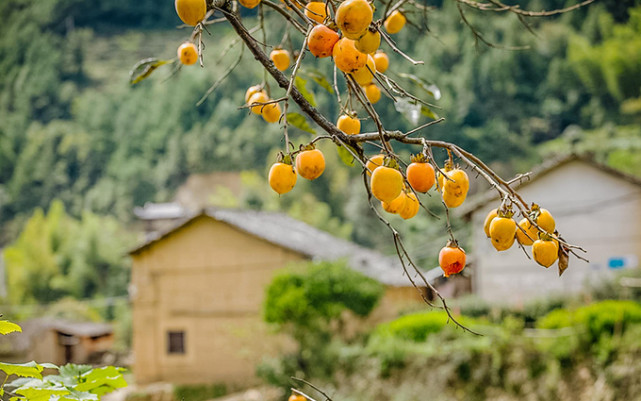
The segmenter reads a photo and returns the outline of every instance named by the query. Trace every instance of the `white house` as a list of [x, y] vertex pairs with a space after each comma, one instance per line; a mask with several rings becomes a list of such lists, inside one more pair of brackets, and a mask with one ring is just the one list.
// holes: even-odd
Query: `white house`
[[[612, 277], [616, 271], [627, 268], [637, 268], [641, 252], [641, 179], [634, 177], [600, 164], [590, 159], [573, 155], [548, 162], [533, 171], [530, 179], [518, 185], [518, 190], [527, 202], [534, 202], [549, 210], [555, 218], [557, 229], [567, 242], [581, 246], [587, 250], [588, 264], [571, 256], [569, 269], [559, 278], [556, 264], [547, 269], [528, 259], [516, 244], [508, 251], [496, 252], [483, 230], [484, 220], [489, 211], [499, 205], [496, 191], [485, 193], [473, 200], [463, 213], [473, 224], [473, 250], [474, 272], [472, 286], [475, 293], [488, 302], [520, 305], [531, 300], [553, 295], [577, 293], [588, 283], [596, 283]], [[526, 247], [530, 255], [532, 247]]]

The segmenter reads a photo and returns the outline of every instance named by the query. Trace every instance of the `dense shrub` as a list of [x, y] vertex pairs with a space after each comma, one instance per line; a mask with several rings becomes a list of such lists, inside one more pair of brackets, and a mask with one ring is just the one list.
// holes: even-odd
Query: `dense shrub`
[[301, 268], [295, 267], [276, 276], [267, 289], [264, 305], [264, 317], [267, 322], [282, 324], [293, 324], [300, 328], [315, 329], [307, 326], [316, 326], [320, 324], [324, 326], [333, 319], [339, 318], [343, 311], [348, 310], [361, 317], [367, 316], [377, 304], [383, 294], [383, 286], [378, 282], [363, 275], [346, 266], [345, 262], [322, 262], [309, 264]]
[[591, 340], [595, 341], [604, 334], [612, 334], [616, 331], [624, 331], [631, 323], [641, 323], [641, 304], [633, 301], [626, 301], [608, 300], [582, 307], [575, 310], [560, 309], [552, 311], [538, 321], [537, 327], [545, 329], [558, 329], [568, 327], [576, 327], [586, 330], [589, 335]]
[[298, 347], [295, 352], [265, 361], [257, 368], [257, 375], [271, 384], [286, 388], [291, 387], [289, 377], [331, 377], [336, 364], [346, 365], [350, 355], [343, 352], [347, 347], [343, 340], [349, 337], [343, 329], [347, 327], [359, 317], [366, 317], [374, 309], [384, 292], [382, 284], [346, 266], [345, 262], [321, 262], [294, 265], [275, 276], [267, 289], [263, 309], [264, 320], [270, 323], [275, 323], [280, 331], [290, 335], [296, 342]]
[[[445, 311], [428, 311], [402, 316], [388, 323], [382, 324], [377, 327], [375, 334], [381, 336], [389, 336], [418, 342], [425, 341], [427, 337], [431, 334], [439, 332], [448, 324], [453, 325]], [[473, 324], [474, 320], [464, 317], [457, 317], [457, 320], [465, 326], [469, 326]]]

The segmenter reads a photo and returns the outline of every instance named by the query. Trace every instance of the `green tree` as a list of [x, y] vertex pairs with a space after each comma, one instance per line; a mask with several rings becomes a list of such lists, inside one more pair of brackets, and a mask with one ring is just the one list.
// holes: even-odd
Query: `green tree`
[[361, 274], [346, 266], [345, 262], [319, 262], [293, 267], [276, 276], [266, 290], [266, 297], [264, 303], [264, 317], [267, 322], [279, 324], [282, 329], [290, 332], [300, 341], [309, 331], [329, 333], [331, 322], [340, 319], [344, 311], [351, 311], [355, 316], [366, 317], [377, 304], [383, 293], [383, 288], [380, 283]]
[[128, 261], [124, 257], [129, 242], [129, 235], [125, 234], [118, 223], [113, 218], [101, 217], [85, 211], [79, 221], [67, 215], [61, 202], [55, 200], [46, 215], [40, 208], [35, 211], [14, 243], [5, 249], [5, 255], [9, 289], [9, 300], [14, 304], [29, 303], [48, 303], [69, 296], [80, 299], [98, 296], [116, 296], [125, 295], [128, 281], [129, 269]]
[[275, 324], [281, 332], [291, 335], [298, 344], [298, 349], [293, 353], [286, 355], [259, 367], [259, 374], [274, 384], [287, 386], [288, 377], [298, 372], [308, 375], [329, 375], [336, 357], [332, 341], [341, 342], [342, 330], [346, 316], [350, 315], [349, 320], [368, 316], [382, 297], [384, 289], [381, 284], [349, 268], [342, 262], [311, 262], [306, 264], [293, 266], [274, 277], [267, 289], [263, 307], [263, 315], [266, 322]]

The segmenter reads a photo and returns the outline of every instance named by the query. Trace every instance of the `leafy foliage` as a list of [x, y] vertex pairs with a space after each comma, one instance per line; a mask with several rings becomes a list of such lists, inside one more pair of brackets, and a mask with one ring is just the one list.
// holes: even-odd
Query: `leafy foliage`
[[[427, 337], [431, 334], [440, 332], [448, 323], [450, 319], [445, 311], [429, 311], [405, 315], [387, 323], [379, 325], [376, 330], [376, 334], [384, 337], [389, 336], [418, 342], [425, 341]], [[459, 322], [467, 327], [472, 327], [474, 323], [473, 319], [463, 318]]]
[[122, 256], [130, 243], [117, 222], [111, 218], [97, 216], [89, 212], [83, 213], [81, 219], [77, 220], [67, 215], [61, 202], [54, 202], [46, 215], [38, 208], [27, 222], [21, 234], [15, 242], [5, 249], [6, 266], [9, 286], [9, 299], [15, 303], [34, 302], [47, 303], [69, 296], [76, 298], [86, 298], [98, 295], [107, 296], [125, 295], [129, 276], [129, 268]]
[[[99, 400], [102, 395], [126, 386], [127, 384], [123, 377], [124, 369], [111, 366], [96, 368], [86, 365], [79, 365], [69, 364], [59, 367], [49, 364], [38, 365], [32, 362], [32, 371], [9, 371], [0, 366], [5, 372], [24, 377], [15, 380], [8, 385], [12, 389], [11, 393], [16, 395], [10, 400], [24, 400], [47, 401], [53, 398], [61, 401], [86, 400]], [[35, 374], [36, 370], [42, 371], [43, 367], [58, 369], [59, 374], [42, 377], [39, 372]]]
[[[342, 262], [320, 262], [295, 266], [275, 276], [267, 289], [263, 307], [264, 321], [278, 324], [281, 331], [290, 335], [296, 340], [298, 347], [296, 351], [265, 362], [257, 368], [258, 375], [273, 384], [286, 388], [290, 386], [289, 379], [292, 375], [313, 376], [326, 376], [331, 374], [342, 346], [341, 336], [345, 337], [342, 331], [346, 323], [353, 322], [356, 317], [366, 317], [374, 308], [383, 294], [383, 285], [349, 268]], [[352, 317], [345, 320], [345, 312], [351, 312]]]
[[579, 308], [573, 311], [564, 309], [559, 309], [551, 312], [536, 323], [538, 327], [548, 329], [556, 329], [570, 327], [578, 327], [587, 331], [591, 341], [595, 341], [605, 334], [613, 334], [617, 331], [623, 331], [632, 324], [641, 323], [641, 304], [633, 301], [623, 301], [607, 300]]
[[[0, 397], [4, 396], [7, 387], [11, 389], [11, 401], [29, 400], [34, 401], [98, 401], [101, 396], [119, 388], [128, 386], [122, 375], [125, 369], [111, 366], [96, 368], [86, 365], [67, 364], [61, 367], [48, 363], [37, 363], [32, 361], [27, 363], [17, 364], [0, 362], [0, 369], [6, 376], [5, 381], [0, 388]], [[22, 331], [18, 325], [5, 321], [1, 321], [2, 335], [14, 331]], [[58, 374], [45, 376], [42, 373], [44, 369], [58, 370]], [[18, 376], [18, 378], [5, 385], [6, 381], [10, 376]]]
[[21, 332], [22, 330], [20, 326], [14, 323], [5, 320], [1, 320], [0, 323], [0, 334], [5, 335], [14, 332]]
[[[121, 222], [130, 220], [132, 207], [151, 200], [167, 200], [189, 173], [251, 169], [262, 174], [273, 148], [279, 145], [278, 130], [238, 111], [244, 90], [263, 75], [255, 63], [243, 63], [245, 74], [233, 74], [200, 106], [194, 107], [212, 81], [223, 74], [229, 61], [241, 53], [233, 46], [222, 61], [218, 57], [231, 38], [228, 29], [218, 24], [210, 28], [217, 39], [206, 52], [207, 70], [187, 74], [183, 71], [166, 81], [172, 67], [162, 66], [152, 77], [130, 89], [126, 86], [129, 76], [123, 66], [154, 53], [164, 58], [172, 57], [182, 35], [167, 32], [135, 30], [116, 36], [103, 34], [113, 27], [165, 29], [179, 23], [172, 7], [157, 7], [151, 0], [132, 4], [109, 0], [96, 5], [74, 0], [6, 0], [0, 6], [0, 12], [8, 17], [0, 30], [0, 121], [0, 222], [16, 221], [13, 225], [3, 225], [0, 242], [12, 241], [20, 223], [37, 208], [47, 209], [54, 198], [62, 200], [68, 213], [78, 218], [84, 209], [115, 215]], [[429, 129], [432, 138], [452, 140], [489, 162], [500, 162], [507, 173], [527, 163], [527, 169], [539, 156], [530, 146], [558, 137], [574, 124], [590, 131], [609, 121], [615, 124], [638, 122], [638, 88], [637, 84], [638, 66], [638, 2], [607, 2], [546, 22], [531, 21], [540, 35], [534, 38], [515, 18], [494, 16], [490, 25], [473, 12], [467, 16], [489, 40], [509, 45], [529, 45], [527, 52], [475, 47], [474, 38], [451, 2], [438, 3], [428, 21], [431, 34], [418, 37], [403, 30], [394, 40], [411, 54], [421, 54], [428, 68], [400, 70], [403, 60], [391, 53], [391, 74], [402, 83], [415, 87], [437, 100], [435, 84], [441, 97], [432, 112], [446, 116], [446, 122]], [[330, 228], [363, 244], [383, 248], [389, 245], [384, 235], [370, 228], [376, 217], [366, 210], [356, 210], [361, 195], [352, 189], [359, 178], [356, 169], [343, 169], [329, 177], [321, 188], [308, 188], [333, 221]], [[311, 67], [305, 64], [299, 73], [299, 85], [330, 119], [340, 111], [334, 106], [329, 63]], [[619, 147], [605, 160], [634, 173], [640, 163], [634, 152]], [[380, 116], [404, 131], [412, 123], [398, 118], [391, 100], [383, 97]], [[304, 138], [316, 127], [291, 109], [295, 134]], [[530, 1], [522, 7], [555, 8], [554, 2]], [[616, 49], [631, 55], [624, 60], [614, 54]], [[270, 40], [283, 33], [277, 28], [269, 32]], [[364, 130], [373, 130], [372, 121], [364, 121]], [[281, 201], [276, 207], [288, 210], [287, 201]], [[263, 202], [239, 205], [266, 206]], [[312, 223], [322, 224], [329, 219], [318, 219]]]
[[[411, 335], [399, 330], [396, 335], [389, 335], [391, 323], [380, 324], [366, 340], [345, 345], [334, 354], [337, 361], [329, 377], [307, 377], [316, 385], [323, 389], [331, 388], [333, 399], [409, 400], [422, 398], [427, 392], [433, 400], [463, 399], [477, 401], [492, 399], [514, 400], [523, 399], [540, 400], [585, 398], [597, 393], [615, 399], [633, 399], [641, 388], [638, 375], [641, 371], [638, 359], [641, 354], [638, 339], [641, 332], [641, 324], [636, 320], [629, 319], [624, 330], [602, 330], [600, 337], [587, 341], [575, 330], [524, 329], [526, 321], [519, 316], [519, 310], [511, 310], [495, 325], [480, 325], [476, 327], [484, 336], [472, 336], [455, 329], [450, 325], [442, 325], [441, 313], [407, 315], [398, 319]], [[606, 306], [599, 302], [579, 309], [600, 310], [604, 317], [617, 311], [637, 309], [638, 305], [614, 302]], [[559, 309], [576, 315], [571, 309]], [[541, 326], [546, 318], [542, 318], [537, 326]]]
[[266, 298], [264, 304], [264, 317], [267, 322], [285, 325], [290, 324], [308, 330], [324, 329], [329, 322], [340, 317], [343, 312], [348, 310], [361, 317], [367, 316], [377, 304], [383, 293], [383, 288], [381, 284], [349, 268], [343, 263], [320, 262], [303, 266], [302, 270], [292, 269], [276, 276], [266, 290]]

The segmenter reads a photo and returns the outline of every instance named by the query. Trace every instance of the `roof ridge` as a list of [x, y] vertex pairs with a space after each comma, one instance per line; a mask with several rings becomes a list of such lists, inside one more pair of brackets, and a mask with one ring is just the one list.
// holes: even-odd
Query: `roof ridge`
[[[573, 161], [582, 161], [607, 173], [637, 185], [641, 186], [641, 178], [629, 174], [597, 161], [591, 153], [581, 153], [571, 152], [567, 154], [561, 154], [551, 158], [537, 165], [532, 168], [529, 175], [526, 180], [522, 180], [513, 186], [513, 188], [519, 188], [529, 184], [557, 168]], [[465, 204], [456, 211], [456, 216], [467, 216], [479, 209], [494, 199], [498, 196], [493, 188], [489, 188], [488, 190], [475, 194], [473, 198], [465, 206]]]
[[263, 240], [305, 256], [313, 260], [333, 260], [346, 259], [351, 268], [384, 284], [395, 286], [406, 286], [410, 284], [399, 261], [374, 249], [368, 248], [345, 239], [337, 237], [332, 234], [279, 211], [263, 211], [251, 209], [207, 207], [200, 211], [192, 214], [158, 235], [145, 241], [142, 245], [130, 251], [130, 254], [135, 254], [164, 239], [173, 232], [186, 226], [197, 218], [204, 216], [231, 226]]

